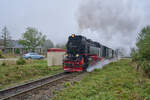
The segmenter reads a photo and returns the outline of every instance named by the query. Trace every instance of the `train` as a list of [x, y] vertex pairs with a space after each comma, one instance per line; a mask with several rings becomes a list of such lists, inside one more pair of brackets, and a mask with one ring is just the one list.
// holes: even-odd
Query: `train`
[[89, 65], [93, 65], [100, 61], [102, 61], [104, 59], [109, 59], [113, 58], [117, 55], [116, 51], [110, 48], [99, 43], [100, 42], [92, 41], [91, 39], [87, 39], [87, 38], [81, 35], [77, 35], [73, 34], [70, 37], [69, 35], [68, 41], [66, 45], [66, 49], [67, 49], [65, 56], [64, 54], [63, 64], [63, 68], [65, 72], [79, 72], [86, 71], [86, 69], [87, 69]]

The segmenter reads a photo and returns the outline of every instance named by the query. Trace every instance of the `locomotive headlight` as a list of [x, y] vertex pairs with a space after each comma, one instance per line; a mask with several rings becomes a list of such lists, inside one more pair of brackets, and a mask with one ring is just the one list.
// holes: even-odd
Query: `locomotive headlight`
[[72, 38], [76, 37], [75, 36], [75, 34], [72, 34]]
[[76, 54], [76, 57], [79, 57], [79, 54]]

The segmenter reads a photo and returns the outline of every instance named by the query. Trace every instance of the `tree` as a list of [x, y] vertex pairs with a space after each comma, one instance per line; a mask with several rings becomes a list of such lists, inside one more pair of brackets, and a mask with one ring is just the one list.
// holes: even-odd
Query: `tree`
[[135, 48], [131, 48], [131, 51], [130, 56], [132, 57], [132, 61], [137, 61], [138, 59], [138, 54], [136, 49]]
[[150, 26], [146, 26], [148, 27], [143, 28], [137, 39], [136, 47], [137, 46], [138, 47], [138, 51], [139, 57], [146, 60], [150, 60]]
[[66, 44], [65, 43], [63, 44], [56, 44], [55, 48], [56, 47], [57, 48], [66, 49]]
[[1, 38], [3, 42], [2, 44], [4, 47], [4, 53], [6, 49], [6, 47], [7, 47], [11, 45], [11, 44], [10, 40], [11, 42], [11, 37], [9, 32], [6, 26], [2, 29]]
[[36, 47], [41, 46], [43, 46], [45, 42], [46, 38], [46, 36], [44, 35], [36, 29], [31, 27], [28, 27], [25, 32], [26, 33], [23, 33], [22, 39], [19, 40], [19, 44], [23, 45], [23, 46], [29, 50], [32, 50], [30, 51], [34, 52]]
[[54, 46], [53, 42], [49, 39], [47, 39], [44, 44], [43, 47], [45, 52], [48, 48], [53, 48]]

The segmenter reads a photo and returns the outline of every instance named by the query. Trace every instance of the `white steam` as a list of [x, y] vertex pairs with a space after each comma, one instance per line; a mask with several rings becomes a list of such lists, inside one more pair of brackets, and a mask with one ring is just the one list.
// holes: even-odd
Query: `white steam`
[[83, 0], [78, 10], [77, 17], [79, 29], [79, 33], [83, 33], [83, 35], [96, 40], [104, 44], [113, 48], [123, 48], [129, 51], [130, 48], [135, 46], [136, 38], [137, 34], [141, 29], [144, 25], [145, 16], [144, 15], [141, 8], [135, 3], [139, 0]]
[[101, 61], [94, 65], [90, 66], [87, 68], [87, 72], [91, 72], [95, 69], [101, 69], [106, 65], [112, 62], [114, 62], [118, 60], [119, 59], [115, 58], [113, 59], [105, 59]]

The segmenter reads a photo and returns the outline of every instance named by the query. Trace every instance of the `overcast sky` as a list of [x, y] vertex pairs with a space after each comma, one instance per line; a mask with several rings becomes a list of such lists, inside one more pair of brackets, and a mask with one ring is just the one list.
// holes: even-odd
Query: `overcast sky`
[[[4, 0], [0, 0], [0, 31], [4, 25], [8, 27], [9, 31], [12, 35], [13, 39], [19, 39], [21, 35], [25, 30], [28, 26], [36, 28], [44, 34], [48, 36], [48, 38], [52, 40], [55, 43], [62, 43], [66, 41], [69, 35], [73, 33], [77, 33], [78, 31], [77, 15], [77, 11], [80, 5], [81, 0]], [[139, 8], [140, 7], [142, 8], [140, 9], [144, 14], [145, 15], [150, 18], [149, 14], [150, 8], [150, 1], [148, 0], [135, 0]]]
[[3, 26], [7, 26], [11, 34], [13, 34], [13, 39], [18, 39], [28, 26], [37, 28], [40, 31], [44, 34], [48, 36], [48, 38], [55, 42], [56, 43], [61, 43], [65, 41], [67, 38], [65, 37], [69, 35], [72, 33], [77, 32], [76, 13], [79, 3], [79, 1], [77, 0], [0, 0], [0, 30], [1, 30]]

